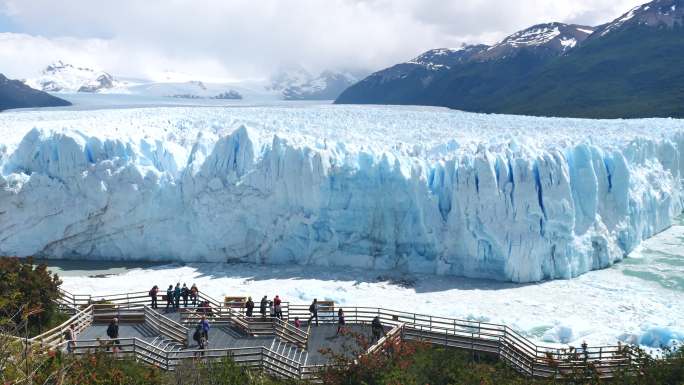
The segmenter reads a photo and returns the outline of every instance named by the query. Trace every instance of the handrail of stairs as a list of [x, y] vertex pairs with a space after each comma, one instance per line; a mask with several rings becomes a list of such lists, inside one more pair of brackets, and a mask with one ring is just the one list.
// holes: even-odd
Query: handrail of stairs
[[72, 324], [74, 325], [74, 338], [82, 331], [92, 324], [93, 318], [93, 306], [91, 305], [84, 309], [79, 311], [63, 323], [53, 328], [30, 339], [31, 342], [38, 343], [42, 345], [50, 347], [58, 344], [63, 341], [66, 330], [69, 329]]
[[168, 318], [147, 306], [144, 306], [144, 310], [145, 320], [149, 322], [152, 327], [160, 334], [172, 340], [180, 343], [184, 346], [188, 347], [188, 335], [189, 329], [186, 327]]
[[375, 343], [368, 348], [365, 354], [371, 354], [375, 353], [389, 343], [395, 342], [399, 339], [401, 339], [402, 333], [406, 325], [403, 323], [395, 326]]

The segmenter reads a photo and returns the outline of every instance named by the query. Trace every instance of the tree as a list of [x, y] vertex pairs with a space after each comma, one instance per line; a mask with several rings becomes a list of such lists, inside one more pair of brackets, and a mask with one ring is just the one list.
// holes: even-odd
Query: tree
[[14, 257], [0, 257], [0, 318], [4, 318], [6, 322], [18, 324], [25, 318], [27, 323], [27, 327], [31, 333], [39, 332], [58, 316], [58, 307], [56, 301], [59, 297], [58, 288], [61, 282], [58, 276], [50, 272], [45, 264], [34, 265], [32, 257], [24, 260]]

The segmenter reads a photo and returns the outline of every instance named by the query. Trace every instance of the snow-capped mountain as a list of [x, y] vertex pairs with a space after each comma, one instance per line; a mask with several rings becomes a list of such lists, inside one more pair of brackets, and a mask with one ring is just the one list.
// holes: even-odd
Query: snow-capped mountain
[[342, 104], [400, 104], [433, 105], [479, 112], [594, 118], [683, 117], [681, 90], [684, 86], [684, 54], [681, 31], [684, 26], [684, 0], [655, 0], [631, 10], [612, 22], [596, 27], [557, 23], [540, 24], [512, 34], [493, 46], [477, 50], [470, 56], [459, 50], [431, 50], [414, 59], [377, 72], [345, 90], [335, 102]]
[[111, 74], [103, 71], [85, 67], [78, 67], [60, 60], [49, 65], [41, 72], [40, 76], [25, 81], [27, 85], [40, 90], [48, 92], [99, 92], [111, 89], [120, 85]]
[[455, 65], [466, 62], [490, 47], [487, 45], [482, 44], [480, 45], [464, 45], [459, 49], [442, 48], [430, 50], [409, 61], [408, 64], [416, 64], [424, 67], [427, 69], [437, 70], [448, 69]]
[[653, 27], [664, 26], [672, 28], [677, 25], [684, 26], [684, 0], [657, 0], [635, 7], [615, 20], [598, 28], [598, 36], [604, 36], [623, 27], [638, 25], [648, 26]]
[[523, 48], [528, 49], [534, 49], [539, 54], [554, 56], [564, 53], [573, 48], [586, 39], [594, 31], [593, 27], [554, 22], [554, 23], [539, 24], [517, 32], [507, 37], [503, 40], [476, 55], [476, 60], [494, 60], [504, 58], [511, 55], [514, 55]]
[[288, 100], [333, 100], [339, 96], [341, 92], [351, 85], [358, 81], [361, 77], [356, 74], [349, 72], [342, 72], [326, 70], [317, 75], [312, 74], [302, 67], [296, 67], [279, 71], [272, 77], [267, 89], [281, 94], [283, 99]]
[[375, 73], [355, 84], [343, 92], [336, 101], [342, 103], [432, 104], [422, 93], [439, 83], [453, 71], [457, 74], [473, 73], [476, 78], [469, 84], [480, 84], [486, 77], [493, 87], [502, 87], [508, 81], [524, 74], [542, 64], [550, 58], [559, 56], [564, 54], [586, 39], [593, 31], [592, 27], [559, 23], [548, 23], [536, 25], [512, 34], [493, 46], [483, 45], [465, 45], [458, 49], [443, 48], [430, 50], [407, 62], [398, 64]]

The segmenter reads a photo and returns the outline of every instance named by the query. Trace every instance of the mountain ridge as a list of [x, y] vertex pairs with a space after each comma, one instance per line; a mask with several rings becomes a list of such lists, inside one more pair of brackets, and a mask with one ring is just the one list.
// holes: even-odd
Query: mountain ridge
[[72, 104], [65, 100], [53, 96], [45, 92], [31, 88], [18, 80], [13, 80], [9, 79], [0, 73], [0, 112], [7, 109], [18, 108], [43, 107], [60, 106], [68, 106]]
[[[452, 60], [451, 67], [413, 59], [374, 73], [343, 92], [335, 102], [339, 104], [409, 104], [442, 106], [476, 112], [524, 114], [546, 116], [605, 118], [667, 116], [684, 117], [682, 106], [684, 99], [678, 89], [684, 89], [684, 80], [680, 68], [684, 68], [684, 42], [682, 38], [684, 19], [684, 0], [656, 0], [634, 8], [611, 22], [595, 27], [558, 23], [539, 24], [517, 32], [490, 47], [483, 46], [466, 60]], [[445, 51], [440, 58], [444, 63], [446, 55], [457, 55], [456, 51]], [[430, 56], [431, 50], [417, 57]]]

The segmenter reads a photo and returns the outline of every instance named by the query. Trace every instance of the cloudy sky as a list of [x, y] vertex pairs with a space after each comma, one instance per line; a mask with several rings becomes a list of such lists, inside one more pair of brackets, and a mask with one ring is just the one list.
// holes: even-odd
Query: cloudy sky
[[459, 46], [463, 43], [492, 43], [516, 31], [538, 23], [553, 21], [597, 25], [611, 20], [646, 0], [290, 0], [0, 0], [0, 45], [0, 71], [12, 77], [28, 77], [50, 62], [59, 59], [79, 65], [98, 67], [118, 75], [155, 78], [167, 71], [189, 74], [198, 79], [239, 79], [264, 77], [281, 67], [301, 65], [312, 71], [327, 69], [375, 70], [410, 58], [430, 48]]

